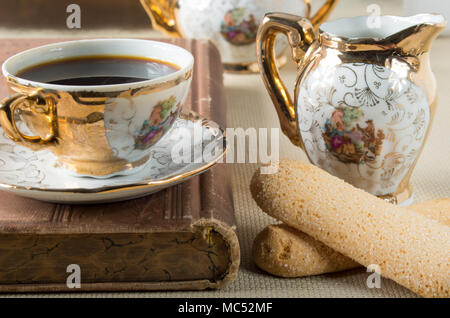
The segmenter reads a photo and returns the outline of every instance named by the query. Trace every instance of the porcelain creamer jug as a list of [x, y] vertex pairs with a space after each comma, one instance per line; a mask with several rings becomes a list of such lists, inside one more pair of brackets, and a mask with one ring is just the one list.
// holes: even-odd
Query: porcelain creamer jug
[[[209, 39], [216, 45], [220, 52], [226, 71], [243, 72], [258, 72], [256, 60], [256, 36], [259, 25], [265, 13], [274, 11], [287, 12], [303, 16], [310, 17], [310, 5], [309, 0], [140, 0], [151, 20], [153, 27], [164, 32], [170, 36], [192, 38]], [[313, 25], [317, 27], [326, 19], [338, 0], [327, 0], [311, 19]], [[279, 41], [276, 46], [279, 59], [279, 65], [286, 61], [286, 57], [281, 54], [287, 45], [286, 41]]]
[[[312, 163], [358, 187], [394, 203], [408, 203], [412, 201], [412, 193], [409, 186], [410, 176], [424, 144], [437, 101], [436, 82], [430, 67], [429, 56], [431, 43], [445, 26], [445, 19], [439, 14], [422, 14], [410, 17], [380, 16], [377, 21], [367, 17], [346, 18], [322, 24], [318, 33], [308, 19], [287, 14], [271, 13], [264, 18], [258, 36], [258, 59], [263, 79], [278, 113], [283, 132], [297, 145], [303, 149]], [[280, 32], [286, 35], [292, 48], [293, 57], [298, 66], [298, 77], [293, 101], [280, 78], [274, 61], [273, 44], [275, 38]]]

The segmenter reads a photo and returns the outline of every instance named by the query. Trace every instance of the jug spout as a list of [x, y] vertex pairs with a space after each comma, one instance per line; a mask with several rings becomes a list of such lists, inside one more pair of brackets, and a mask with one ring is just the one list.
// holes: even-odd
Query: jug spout
[[403, 55], [410, 56], [418, 56], [425, 52], [429, 52], [432, 43], [439, 33], [445, 28], [446, 22], [445, 18], [439, 14], [419, 14], [417, 15], [403, 18], [399, 18], [399, 22], [405, 26], [405, 28], [391, 36]]

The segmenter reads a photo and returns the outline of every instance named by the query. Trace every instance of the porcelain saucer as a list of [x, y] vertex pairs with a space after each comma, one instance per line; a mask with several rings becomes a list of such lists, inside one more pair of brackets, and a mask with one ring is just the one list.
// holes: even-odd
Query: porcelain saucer
[[0, 127], [0, 189], [22, 196], [50, 202], [79, 204], [88, 203], [115, 202], [144, 196], [158, 191], [186, 180], [205, 171], [214, 165], [224, 156], [226, 149], [226, 141], [223, 130], [214, 122], [190, 111], [183, 111], [179, 118], [175, 122], [173, 127], [152, 149], [151, 158], [144, 167], [138, 173], [102, 179], [75, 176], [61, 167], [58, 163], [55, 155], [48, 150], [34, 151], [12, 142]]

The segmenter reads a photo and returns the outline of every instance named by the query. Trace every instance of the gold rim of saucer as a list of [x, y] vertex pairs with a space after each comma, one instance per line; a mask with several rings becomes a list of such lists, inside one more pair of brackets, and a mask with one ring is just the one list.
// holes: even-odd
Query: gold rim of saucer
[[35, 187], [15, 185], [0, 182], [0, 189], [7, 190], [14, 190], [33, 191], [59, 193], [72, 194], [106, 194], [126, 191], [131, 190], [143, 189], [157, 187], [167, 184], [175, 183], [199, 174], [207, 170], [219, 162], [225, 155], [228, 147], [224, 129], [220, 127], [212, 121], [191, 110], [182, 110], [179, 117], [190, 122], [201, 121], [202, 127], [206, 127], [211, 126], [211, 122], [215, 124], [214, 126], [219, 129], [222, 134], [221, 138], [223, 143], [222, 152], [216, 159], [203, 165], [199, 168], [180, 174], [174, 175], [174, 176], [158, 180], [151, 180], [147, 182], [140, 182], [123, 185], [116, 185], [94, 188], [90, 189], [86, 188], [79, 188], [57, 189], [52, 188], [46, 189]]

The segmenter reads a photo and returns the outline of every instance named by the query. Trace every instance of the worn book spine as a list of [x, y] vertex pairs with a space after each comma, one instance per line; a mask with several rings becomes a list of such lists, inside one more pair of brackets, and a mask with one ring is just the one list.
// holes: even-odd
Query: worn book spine
[[[236, 234], [234, 211], [228, 167], [223, 164], [218, 164], [203, 174], [180, 184], [143, 198], [110, 204], [84, 205], [68, 205], [48, 203], [20, 197], [0, 191], [0, 284], [0, 292], [110, 291], [165, 290], [194, 290], [221, 287], [232, 281], [237, 274], [240, 260], [239, 246]], [[222, 77], [223, 73], [219, 53], [209, 42], [198, 40], [185, 40], [176, 39], [168, 41], [184, 47], [191, 51], [196, 59], [192, 88], [185, 106], [225, 126], [225, 106]], [[0, 59], [4, 59], [17, 51], [50, 42], [46, 40], [2, 40], [0, 44]], [[76, 289], [78, 273], [81, 287]], [[6, 91], [4, 85], [0, 90], [2, 94]]]

